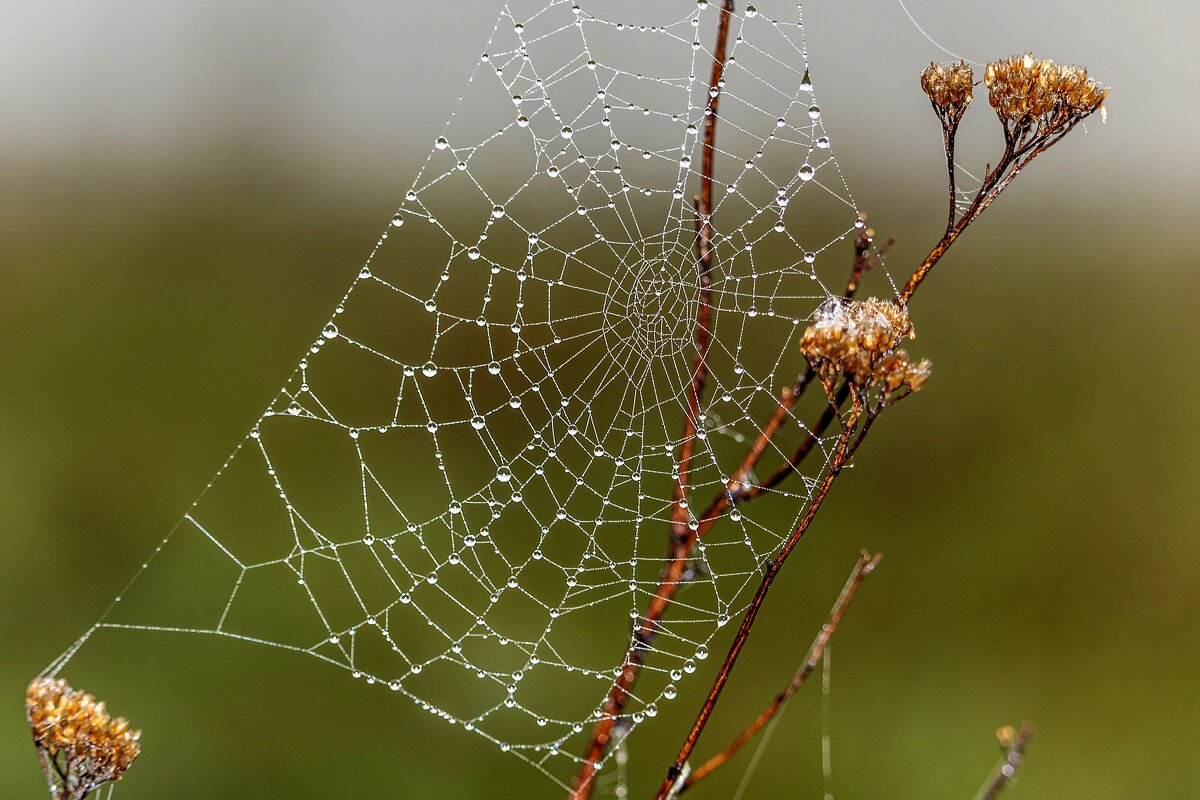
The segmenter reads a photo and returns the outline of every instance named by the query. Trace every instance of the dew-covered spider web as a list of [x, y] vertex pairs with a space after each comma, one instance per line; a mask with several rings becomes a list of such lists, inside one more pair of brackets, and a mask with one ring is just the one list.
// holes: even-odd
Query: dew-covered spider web
[[[87, 643], [115, 629], [202, 634], [287, 649], [334, 664], [358, 681], [409, 698], [442, 722], [483, 737], [568, 786], [631, 641], [631, 632], [658, 587], [666, 553], [700, 310], [695, 211], [719, 4], [685, 1], [515, 0], [503, 8], [455, 112], [442, 132], [432, 131], [429, 157], [328, 322], [318, 325], [298, 367], [197, 502], [101, 620], [52, 666], [57, 672]], [[720, 101], [713, 214], [712, 341], [694, 445], [688, 512], [692, 521], [718, 495], [803, 365], [796, 342], [817, 305], [843, 290], [859, 215], [832, 151], [812, 84], [799, 6], [764, 1], [734, 13]], [[627, 737], [684, 692], [721, 628], [743, 612], [768, 560], [803, 512], [832, 441], [822, 436], [806, 465], [754, 502], [729, 509], [695, 546], [685, 588], [676, 595], [621, 721]], [[775, 471], [807, 432], [798, 408], [764, 455], [760, 469]]]

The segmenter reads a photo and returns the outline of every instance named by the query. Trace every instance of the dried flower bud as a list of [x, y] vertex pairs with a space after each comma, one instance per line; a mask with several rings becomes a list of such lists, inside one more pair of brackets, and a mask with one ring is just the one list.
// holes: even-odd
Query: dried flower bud
[[62, 679], [38, 678], [29, 685], [26, 696], [26, 713], [35, 744], [44, 757], [55, 763], [71, 789], [81, 796], [108, 782], [119, 780], [140, 753], [140, 731], [130, 730], [128, 721], [123, 718], [111, 719], [103, 702], [99, 702], [91, 695], [75, 691]]
[[803, 353], [828, 389], [843, 374], [854, 385], [862, 387], [874, 380], [877, 368], [903, 336], [911, 334], [912, 326], [905, 308], [894, 301], [875, 299], [851, 301], [840, 298], [830, 298], [817, 309], [815, 321], [804, 333], [800, 346]]
[[957, 63], [943, 64], [931, 63], [921, 74], [920, 79], [922, 88], [929, 98], [935, 110], [947, 127], [956, 127], [971, 100], [974, 81], [974, 72], [964, 60]]
[[1087, 69], [1075, 66], [1061, 66], [1048, 59], [1037, 59], [1030, 53], [989, 63], [985, 73], [985, 82], [989, 91], [989, 102], [1005, 125], [1025, 126], [1029, 125], [1052, 129], [1088, 115], [1101, 107], [1109, 90], [1087, 76]]

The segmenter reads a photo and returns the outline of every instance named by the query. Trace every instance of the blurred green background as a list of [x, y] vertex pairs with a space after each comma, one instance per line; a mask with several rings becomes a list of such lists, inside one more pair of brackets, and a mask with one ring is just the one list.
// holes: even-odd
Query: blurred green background
[[[980, 3], [946, 16], [934, 2], [907, 4], [930, 32], [975, 58], [1031, 47], [1086, 64], [1115, 86], [1110, 123], [1075, 136], [1035, 166], [941, 264], [917, 303], [918, 351], [936, 364], [929, 388], [886, 418], [783, 575], [699, 751], [707, 754], [791, 677], [861, 546], [885, 552], [883, 567], [867, 582], [835, 640], [831, 719], [835, 797], [971, 797], [996, 761], [995, 727], [1029, 718], [1039, 729], [1014, 797], [1193, 798], [1200, 783], [1198, 507], [1196, 309], [1200, 286], [1189, 229], [1196, 112], [1178, 99], [1197, 19], [1190, 5], [1138, 13], [1119, 4], [1014, 5], [984, 25]], [[3, 99], [13, 121], [0, 136], [0, 376], [0, 608], [0, 795], [25, 798], [43, 791], [19, 706], [25, 683], [96, 618], [270, 399], [362, 261], [414, 173], [494, 19], [494, 7], [477, 0], [463, 16], [433, 4], [342, 8], [239, 9], [228, 3], [181, 11], [130, 3], [102, 19], [83, 8], [21, 10], [6, 36]], [[310, 659], [202, 638], [111, 637], [74, 679], [146, 729], [146, 750], [119, 797], [558, 796], [552, 785], [520, 761]], [[889, 269], [900, 276], [936, 237], [943, 213], [937, 132], [912, 77], [936, 52], [889, 3], [808, 9], [815, 81], [855, 197], [879, 233], [901, 236]], [[811, 684], [793, 700], [745, 796], [821, 795], [820, 688]], [[700, 683], [633, 739], [633, 796], [647, 796], [691, 720]], [[749, 754], [694, 795], [726, 798], [736, 790]], [[439, 65], [436, 74], [395, 82], [414, 63]]]

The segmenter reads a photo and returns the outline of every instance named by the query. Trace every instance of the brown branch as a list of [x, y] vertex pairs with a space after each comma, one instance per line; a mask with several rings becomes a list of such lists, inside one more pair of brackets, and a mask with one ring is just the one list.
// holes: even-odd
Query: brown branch
[[993, 774], [977, 796], [977, 800], [995, 800], [1006, 787], [1014, 780], [1023, 760], [1026, 747], [1034, 732], [1032, 725], [1026, 721], [1017, 732], [1010, 727], [1002, 728], [997, 734], [1004, 752], [1003, 758], [994, 770]]
[[994, 170], [989, 169], [981, 186], [968, 209], [956, 224], [951, 225], [941, 239], [913, 272], [899, 296], [901, 302], [907, 304], [933, 267], [973, 221], [978, 218], [1029, 163], [1036, 157], [1060, 141], [1085, 119], [1087, 115], [1073, 118], [1060, 129], [1049, 132], [1037, 132], [1027, 139], [1022, 140], [1028, 131], [1012, 131], [1005, 125], [1005, 150]]
[[801, 687], [814, 671], [835, 631], [863, 580], [874, 570], [881, 558], [881, 554], [872, 555], [864, 551], [858, 560], [831, 611], [827, 620], [811, 645], [804, 663], [787, 687], [777, 695], [755, 719], [722, 751], [691, 772], [678, 792], [682, 793], [726, 763], [769, 722], [776, 717], [786, 703]]
[[712, 191], [716, 149], [715, 142], [718, 107], [726, 62], [729, 23], [734, 9], [733, 0], [726, 0], [719, 19], [712, 71], [710, 77], [702, 149], [702, 164], [699, 195], [695, 199], [696, 250], [698, 278], [700, 287], [695, 338], [696, 355], [692, 366], [692, 379], [679, 455], [672, 521], [673, 536], [677, 541], [686, 538], [689, 513], [685, 505], [688, 493], [688, 482], [703, 391], [707, 377], [707, 355], [711, 340], [712, 290], [712, 235], [711, 216], [713, 212]]
[[[717, 494], [699, 517], [699, 527], [694, 536], [699, 540], [733, 504], [749, 501], [777, 485], [795, 470], [816, 444], [836, 415], [828, 408], [788, 460], [775, 471], [764, 485], [746, 485], [746, 480], [766, 451], [768, 446], [787, 422], [791, 411], [815, 377], [815, 373], [809, 364], [792, 385], [782, 393], [780, 402], [731, 476], [725, 489]], [[881, 264], [895, 242], [892, 236], [876, 253], [871, 253], [872, 231], [865, 227], [866, 214], [859, 214], [864, 226], [855, 243], [855, 254], [843, 297], [848, 300], [854, 297], [865, 275]]]
[[587, 800], [591, 794], [596, 773], [613, 739], [613, 729], [631, 694], [647, 651], [659, 629], [659, 624], [683, 579], [692, 542], [688, 525], [688, 513], [682, 502], [687, 499], [688, 481], [701, 399], [707, 375], [706, 357], [711, 340], [712, 198], [717, 110], [725, 67], [729, 25], [734, 9], [733, 0], [725, 0], [719, 18], [709, 89], [703, 141], [702, 168], [699, 195], [696, 199], [696, 251], [700, 294], [695, 336], [696, 356], [693, 367], [688, 407], [678, 460], [679, 466], [671, 524], [670, 548], [659, 585], [640, 622], [635, 624], [631, 645], [625, 657], [624, 667], [614, 681], [603, 706], [602, 716], [594, 727], [570, 796], [574, 800]]
[[659, 788], [656, 800], [666, 799], [683, 773], [689, 757], [706, 725], [750, 633], [758, 613], [781, 568], [810, 525], [844, 466], [849, 442], [862, 411], [862, 399], [856, 395], [849, 415], [842, 423], [842, 430], [825, 476], [802, 518], [774, 558], [767, 562], [761, 582], [743, 617], [742, 622], [701, 709], [676, 758]]
[[938, 104], [931, 99], [934, 111], [942, 122], [943, 141], [948, 175], [949, 199], [948, 220], [946, 228], [947, 233], [954, 227], [956, 220], [956, 202], [957, 198], [955, 164], [954, 158], [956, 134], [961, 115], [952, 119], [945, 116]]

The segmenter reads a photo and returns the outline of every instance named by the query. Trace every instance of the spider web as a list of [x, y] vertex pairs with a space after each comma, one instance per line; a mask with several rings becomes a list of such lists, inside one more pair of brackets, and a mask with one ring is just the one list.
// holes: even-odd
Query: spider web
[[[700, 302], [691, 193], [697, 190], [718, 7], [702, 2], [532, 1], [505, 5], [458, 106], [368, 259], [284, 386], [206, 490], [105, 615], [51, 666], [57, 672], [98, 634], [114, 629], [205, 634], [289, 649], [336, 665], [363, 682], [408, 697], [435, 716], [523, 758], [566, 787], [631, 642], [631, 631], [660, 583], [696, 348], [693, 337]], [[776, 17], [747, 5], [733, 16], [720, 111], [713, 213], [712, 342], [689, 482], [692, 518], [727, 485], [747, 446], [804, 364], [796, 346], [810, 313], [845, 281], [848, 248], [824, 255], [862, 225], [829, 143], [812, 87], [800, 8]], [[678, 694], [722, 627], [744, 610], [762, 569], [802, 514], [830, 441], [821, 439], [811, 464], [752, 504], [734, 506], [695, 547], [688, 585], [675, 597], [622, 719], [622, 737], [648, 722]], [[798, 408], [763, 460], [773, 470], [806, 431]]]

